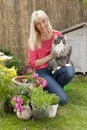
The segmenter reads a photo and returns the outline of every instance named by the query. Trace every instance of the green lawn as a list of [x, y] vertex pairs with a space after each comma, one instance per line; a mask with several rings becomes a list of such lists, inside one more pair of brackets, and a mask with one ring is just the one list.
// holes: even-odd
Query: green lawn
[[0, 130], [87, 130], [87, 76], [75, 75], [75, 77], [71, 83], [71, 88], [70, 90], [66, 92], [68, 97], [68, 101], [66, 105], [62, 106], [59, 106], [58, 112], [56, 117], [51, 119], [46, 118], [43, 120], [41, 120], [35, 121], [31, 119], [32, 120], [24, 121], [20, 120], [16, 117], [15, 113], [11, 114], [5, 114], [0, 113]]

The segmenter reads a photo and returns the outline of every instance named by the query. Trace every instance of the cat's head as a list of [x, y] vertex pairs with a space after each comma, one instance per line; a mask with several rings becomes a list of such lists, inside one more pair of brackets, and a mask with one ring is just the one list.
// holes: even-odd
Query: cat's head
[[52, 45], [52, 52], [56, 58], [57, 57], [66, 56], [68, 53], [69, 55], [69, 53], [71, 50], [71, 46], [67, 43], [66, 38], [67, 37], [62, 36], [59, 36], [55, 37], [55, 38]]
[[54, 45], [57, 45], [61, 43], [65, 45], [66, 45], [66, 41], [63, 35], [61, 36], [56, 36], [53, 42]]

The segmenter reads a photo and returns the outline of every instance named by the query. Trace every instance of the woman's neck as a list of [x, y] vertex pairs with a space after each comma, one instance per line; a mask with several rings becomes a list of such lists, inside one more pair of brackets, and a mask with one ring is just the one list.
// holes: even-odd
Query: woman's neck
[[49, 40], [52, 36], [52, 32], [48, 32], [48, 31], [44, 33], [41, 33], [41, 40]]

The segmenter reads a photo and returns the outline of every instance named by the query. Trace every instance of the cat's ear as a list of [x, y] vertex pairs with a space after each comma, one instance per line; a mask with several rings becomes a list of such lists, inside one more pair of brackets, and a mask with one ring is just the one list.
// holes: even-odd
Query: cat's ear
[[57, 39], [59, 37], [56, 35], [55, 34], [54, 39]]
[[66, 43], [67, 45], [68, 43], [67, 36], [65, 35], [64, 34], [64, 39]]
[[59, 37], [57, 36], [54, 37], [54, 41], [56, 44], [59, 40]]
[[63, 35], [63, 37], [67, 42], [67, 36], [65, 35]]

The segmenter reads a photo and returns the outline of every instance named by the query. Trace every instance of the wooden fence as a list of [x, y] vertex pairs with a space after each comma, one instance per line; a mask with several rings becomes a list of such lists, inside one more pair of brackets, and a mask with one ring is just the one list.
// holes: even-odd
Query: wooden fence
[[35, 10], [41, 9], [42, 10], [43, 10], [48, 14], [51, 21], [52, 25], [54, 29], [63, 30], [78, 23], [87, 22], [87, 6], [83, 5], [82, 0], [0, 0], [0, 48], [6, 48], [9, 50], [14, 54], [20, 58], [21, 58], [24, 64], [27, 64], [27, 44], [29, 36], [29, 26], [31, 13]]

